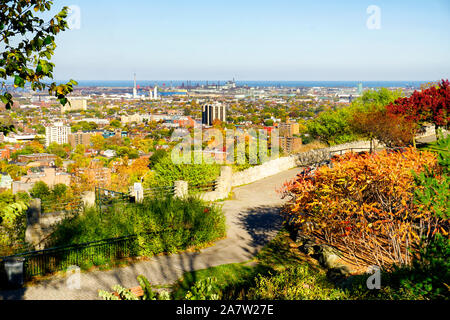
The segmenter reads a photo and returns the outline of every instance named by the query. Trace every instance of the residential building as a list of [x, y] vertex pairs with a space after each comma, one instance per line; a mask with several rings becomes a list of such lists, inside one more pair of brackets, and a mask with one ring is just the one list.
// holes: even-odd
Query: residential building
[[79, 132], [69, 134], [68, 137], [68, 143], [74, 148], [78, 145], [82, 144], [83, 145], [87, 147], [91, 145], [90, 139], [93, 134], [92, 132], [87, 132], [77, 131]]
[[61, 113], [63, 113], [69, 111], [87, 110], [87, 100], [85, 99], [81, 99], [69, 98], [67, 103], [63, 106], [61, 106]]
[[20, 155], [18, 156], [17, 161], [21, 163], [23, 163], [38, 162], [40, 166], [41, 165], [52, 166], [57, 158], [57, 156], [53, 154], [43, 153], [34, 153], [36, 154]]
[[289, 121], [289, 119], [284, 123], [279, 123], [278, 127], [279, 129], [279, 136], [282, 137], [291, 137], [297, 134], [299, 134], [299, 125], [298, 123]]
[[71, 175], [62, 171], [58, 171], [55, 167], [50, 167], [42, 166], [40, 167], [32, 168], [27, 175], [21, 177], [20, 181], [14, 181], [12, 185], [13, 191], [14, 194], [21, 191], [25, 191], [28, 192], [33, 186], [37, 182], [41, 181], [46, 183], [50, 188], [57, 184], [64, 184], [69, 186], [71, 181]]
[[299, 151], [302, 145], [302, 139], [298, 137], [282, 136], [279, 137], [280, 145], [281, 149], [285, 151], [286, 153], [291, 154], [295, 153]]
[[59, 123], [55, 123], [51, 126], [47, 126], [46, 129], [46, 133], [45, 144], [47, 148], [51, 143], [55, 142], [59, 144], [69, 143], [68, 142], [68, 135], [70, 134], [71, 130], [70, 126], [66, 126], [61, 122], [57, 122]]
[[130, 123], [132, 122], [141, 123], [143, 120], [142, 116], [138, 114], [132, 114], [134, 115], [122, 116], [121, 117], [121, 123], [124, 124]]
[[216, 119], [217, 119], [223, 122], [226, 122], [226, 106], [220, 103], [209, 104], [203, 106], [202, 109], [202, 124], [208, 125], [211, 126]]

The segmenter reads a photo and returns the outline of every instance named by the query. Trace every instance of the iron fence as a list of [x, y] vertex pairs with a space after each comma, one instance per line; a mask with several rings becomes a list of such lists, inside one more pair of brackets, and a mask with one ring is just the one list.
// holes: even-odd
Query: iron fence
[[155, 187], [143, 189], [143, 194], [144, 198], [154, 198], [162, 196], [173, 195], [175, 190], [173, 185], [171, 186], [165, 186]]
[[[28, 280], [35, 276], [41, 276], [67, 270], [69, 266], [96, 265], [101, 265], [108, 261], [112, 261], [139, 256], [140, 248], [137, 239], [137, 235], [130, 235], [121, 237], [112, 238], [78, 244], [50, 248], [41, 250], [26, 252], [8, 256], [0, 257], [0, 270], [4, 270], [3, 261], [14, 258], [24, 258], [24, 278]], [[176, 229], [163, 230], [148, 233], [145, 235], [158, 236], [164, 233], [168, 233], [180, 231]], [[188, 227], [182, 230], [189, 230]]]
[[116, 260], [121, 258], [130, 257], [137, 250], [134, 250], [135, 244], [135, 236], [126, 236], [124, 237], [108, 239], [73, 245], [58, 247], [22, 253], [10, 256], [0, 258], [3, 261], [12, 258], [25, 258], [24, 267], [24, 275], [25, 279], [29, 279], [34, 276], [40, 276], [60, 271], [64, 271], [70, 266], [74, 265], [78, 266], [84, 263], [90, 263], [95, 264], [99, 262], [103, 259]]
[[99, 209], [101, 211], [106, 207], [108, 207], [118, 202], [134, 202], [134, 197], [133, 197], [126, 193], [120, 192], [99, 187], [95, 187], [95, 201], [96, 205]]
[[209, 183], [203, 184], [201, 184], [189, 185], [189, 191], [194, 193], [201, 192], [208, 192], [215, 191], [217, 187], [217, 181], [214, 181]]
[[82, 198], [78, 197], [71, 200], [62, 202], [48, 201], [42, 200], [41, 203], [41, 214], [57, 213], [78, 213], [82, 210], [84, 206], [84, 202]]

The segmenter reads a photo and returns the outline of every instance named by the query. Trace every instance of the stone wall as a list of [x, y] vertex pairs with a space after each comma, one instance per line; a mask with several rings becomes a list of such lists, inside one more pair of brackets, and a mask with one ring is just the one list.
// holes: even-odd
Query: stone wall
[[[255, 166], [239, 172], [234, 173], [232, 177], [232, 186], [234, 187], [254, 182], [270, 176], [290, 169], [295, 167], [311, 165], [329, 160], [333, 154], [339, 150], [355, 148], [354, 152], [363, 151], [370, 151], [370, 141], [356, 141], [349, 143], [343, 144], [321, 149], [313, 150], [292, 155], [287, 157], [283, 157], [268, 161], [259, 166]], [[380, 148], [380, 144], [376, 144], [376, 148]], [[345, 152], [349, 152], [351, 150], [345, 150]]]
[[215, 190], [211, 192], [208, 192], [201, 194], [201, 198], [206, 201], [213, 201], [228, 198], [230, 191], [231, 193], [232, 181], [232, 168], [229, 166], [222, 166], [220, 175], [217, 180], [217, 185]]

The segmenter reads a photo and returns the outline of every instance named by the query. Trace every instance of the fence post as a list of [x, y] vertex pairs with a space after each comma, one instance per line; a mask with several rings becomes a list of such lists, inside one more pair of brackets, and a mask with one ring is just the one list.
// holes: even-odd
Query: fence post
[[188, 182], [186, 181], [175, 181], [174, 184], [174, 196], [177, 198], [183, 198], [187, 196], [188, 194]]
[[94, 191], [87, 191], [83, 193], [82, 194], [82, 201], [85, 207], [92, 206], [94, 206], [96, 203], [96, 192]]
[[144, 194], [142, 184], [140, 183], [134, 183], [132, 191], [132, 196], [136, 197], [135, 198], [135, 202], [138, 203], [142, 202], [144, 198]]
[[227, 197], [230, 191], [231, 191], [232, 177], [232, 168], [229, 166], [222, 166], [220, 171], [220, 175], [217, 180], [217, 182], [216, 191], [222, 195], [226, 197]]

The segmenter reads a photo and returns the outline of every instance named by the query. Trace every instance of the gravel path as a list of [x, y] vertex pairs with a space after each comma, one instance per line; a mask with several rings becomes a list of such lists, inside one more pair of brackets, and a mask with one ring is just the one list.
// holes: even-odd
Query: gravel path
[[244, 186], [234, 188], [235, 199], [222, 202], [227, 221], [227, 238], [216, 242], [215, 245], [197, 252], [158, 256], [152, 258], [148, 261], [139, 262], [128, 266], [107, 271], [97, 271], [81, 273], [81, 289], [68, 289], [66, 277], [56, 277], [22, 289], [9, 291], [0, 291], [0, 300], [12, 299], [43, 300], [89, 300], [98, 299], [98, 289], [110, 290], [113, 285], [118, 284], [128, 288], [138, 286], [137, 275], [145, 275], [153, 284], [166, 284], [171, 283], [181, 277], [184, 272], [197, 270], [228, 263], [237, 263], [250, 260], [261, 248], [267, 242], [274, 237], [281, 226], [281, 221], [277, 213], [283, 202], [275, 191], [287, 180], [293, 178], [299, 171], [298, 167]]

